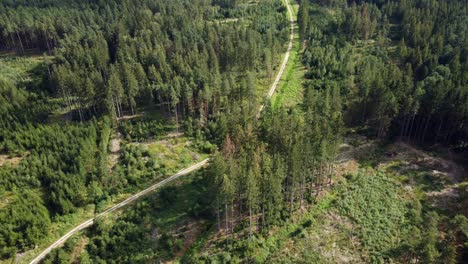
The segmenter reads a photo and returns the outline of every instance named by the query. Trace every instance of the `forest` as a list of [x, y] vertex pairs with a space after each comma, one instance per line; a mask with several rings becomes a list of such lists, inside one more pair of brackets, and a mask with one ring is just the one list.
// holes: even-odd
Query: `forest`
[[[0, 167], [0, 259], [10, 259], [47, 241], [47, 230], [91, 205], [95, 214], [121, 195], [137, 190], [177, 168], [172, 163], [187, 164], [195, 156], [212, 158], [208, 167], [143, 199], [114, 218], [104, 219], [48, 256], [44, 263], [80, 262], [84, 263], [127, 262], [147, 263], [176, 260], [185, 263], [461, 263], [468, 257], [468, 200], [466, 170], [468, 131], [468, 4], [463, 0], [303, 0], [297, 1], [199, 0], [89, 1], [28, 0], [0, 2], [0, 140], [0, 157], [11, 162]], [[273, 99], [264, 95], [275, 78], [290, 35], [286, 5], [291, 5], [296, 22], [294, 43], [297, 60], [288, 60], [296, 74], [285, 74]], [[177, 147], [186, 144], [183, 138], [166, 138], [166, 134], [182, 132], [192, 146], [178, 150], [176, 157], [154, 141]], [[109, 163], [116, 134], [123, 139], [116, 164]], [[283, 89], [296, 89], [294, 101]]]
[[[220, 115], [240, 106], [245, 117], [252, 116], [254, 104], [262, 99], [258, 81], [272, 79], [273, 69], [279, 60], [288, 32], [285, 8], [280, 1], [268, 1], [252, 6], [244, 1], [233, 2], [228, 1], [41, 1], [2, 1], [0, 11], [0, 78], [0, 150], [2, 161], [11, 165], [0, 167], [1, 220], [0, 225], [0, 254], [2, 258], [14, 258], [16, 253], [31, 249], [45, 240], [51, 223], [62, 223], [94, 204], [96, 212], [120, 194], [128, 192], [170, 172], [169, 161], [155, 161], [160, 154], [130, 145], [124, 148], [115, 166], [108, 164], [116, 128], [128, 142], [141, 142], [159, 138], [174, 130], [185, 129], [187, 135], [196, 137], [197, 147], [208, 153], [213, 147], [205, 141], [223, 138], [222, 126], [217, 125]], [[125, 119], [140, 114], [144, 109], [154, 109], [161, 118]], [[174, 124], [168, 124], [167, 119], [175, 119]]]

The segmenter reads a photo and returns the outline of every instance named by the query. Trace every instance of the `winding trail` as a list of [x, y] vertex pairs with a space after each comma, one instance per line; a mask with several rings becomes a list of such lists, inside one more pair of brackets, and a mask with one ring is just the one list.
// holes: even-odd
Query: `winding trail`
[[[123, 201], [113, 206], [98, 214], [93, 218], [87, 220], [71, 230], [48, 247], [29, 263], [34, 264], [38, 263], [49, 253], [55, 248], [59, 247], [61, 245], [70, 237], [80, 231], [92, 225], [95, 220], [108, 214], [136, 200], [162, 186], [178, 178], [199, 169], [209, 162], [209, 158], [182, 170], [168, 178], [165, 179], [151, 186], [144, 190], [137, 193]], [[287, 7], [290, 24], [290, 36], [287, 50], [284, 56], [284, 58], [275, 80], [272, 84], [268, 92], [267, 97], [270, 99], [275, 92], [287, 65], [293, 45], [294, 37], [294, 19], [291, 7], [289, 1], [291, 0], [284, 0]], [[258, 118], [265, 106], [262, 104], [257, 115]]]

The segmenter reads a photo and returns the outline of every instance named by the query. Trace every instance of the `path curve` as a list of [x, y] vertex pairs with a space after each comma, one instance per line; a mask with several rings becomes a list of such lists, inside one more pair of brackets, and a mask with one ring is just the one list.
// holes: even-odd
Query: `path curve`
[[[80, 231], [92, 225], [93, 225], [95, 219], [102, 217], [132, 202], [179, 177], [190, 173], [204, 166], [210, 160], [208, 158], [200, 162], [182, 170], [168, 178], [159, 182], [119, 203], [96, 215], [96, 217], [89, 219], [77, 226], [71, 230], [39, 254], [36, 258], [31, 261], [30, 264], [34, 264], [38, 263], [51, 251], [61, 245], [70, 237]], [[272, 84], [266, 97], [271, 98], [274, 93], [283, 74], [289, 60], [290, 52], [292, 50], [294, 37], [294, 20], [292, 11], [289, 0], [284, 0], [287, 8], [290, 24], [290, 36], [287, 50], [282, 63], [275, 80]], [[257, 117], [259, 117], [265, 105], [261, 104]]]
[[74, 228], [67, 233], [47, 248], [40, 254], [34, 259], [29, 263], [33, 264], [38, 263], [53, 249], [59, 247], [63, 243], [70, 237], [76, 233], [92, 225], [95, 219], [102, 217], [132, 202], [145, 195], [166, 184], [176, 179], [181, 176], [188, 174], [193, 171], [197, 170], [206, 164], [209, 160], [208, 158], [204, 160], [180, 171], [170, 177], [163, 180], [151, 186], [144, 190], [139, 192], [123, 201], [113, 206], [98, 214], [93, 218], [87, 220]]

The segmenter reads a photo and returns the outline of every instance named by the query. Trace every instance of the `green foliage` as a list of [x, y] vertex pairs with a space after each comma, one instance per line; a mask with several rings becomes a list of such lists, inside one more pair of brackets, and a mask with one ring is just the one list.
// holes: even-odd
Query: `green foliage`
[[13, 201], [5, 207], [0, 208], [0, 257], [7, 258], [14, 256], [18, 250], [23, 250], [31, 248], [38, 244], [47, 234], [51, 223], [48, 211], [37, 194], [29, 190], [18, 192], [12, 197]]
[[[328, 86], [339, 86], [346, 108], [345, 117], [346, 125], [368, 127], [371, 134], [382, 139], [398, 137], [422, 143], [430, 144], [437, 143], [459, 145], [466, 136], [466, 130], [460, 128], [465, 123], [467, 95], [466, 65], [468, 61], [459, 56], [467, 53], [466, 46], [467, 18], [468, 11], [463, 1], [453, 0], [448, 2], [411, 0], [402, 2], [388, 1], [354, 1], [348, 6], [339, 1], [323, 1], [318, 4], [309, 4], [310, 1], [302, 1], [298, 19], [300, 27], [301, 38], [306, 42], [303, 60], [308, 69], [306, 76], [308, 86], [314, 89], [322, 89]], [[450, 20], [446, 14], [454, 18]]]
[[356, 176], [346, 185], [336, 201], [340, 213], [349, 217], [359, 226], [359, 233], [364, 243], [364, 245], [370, 252], [372, 256], [377, 258], [386, 257], [386, 253], [400, 244], [402, 240], [405, 240], [410, 233], [411, 219], [407, 218], [408, 209], [411, 204], [406, 198], [401, 186], [390, 179], [381, 172], [369, 175], [361, 174]]
[[[91, 240], [87, 248], [87, 253], [92, 262], [108, 262], [112, 263], [131, 262], [158, 262], [171, 259], [183, 248], [186, 239], [183, 232], [196, 226], [189, 225], [194, 221], [213, 219], [211, 214], [202, 212], [208, 205], [211, 198], [210, 194], [206, 192], [206, 178], [201, 174], [195, 174], [175, 185], [165, 187], [159, 192], [137, 203], [114, 222], [100, 221], [95, 225], [89, 235]], [[191, 208], [198, 206], [199, 215], [189, 214]]]
[[155, 120], [151, 118], [144, 118], [142, 119], [137, 119], [127, 120], [120, 122], [120, 130], [122, 134], [125, 139], [131, 141], [142, 142], [153, 139], [157, 139], [166, 134], [175, 130], [175, 126], [168, 124], [161, 120]]
[[[255, 3], [233, 4], [215, 3], [200, 1], [189, 3], [183, 0], [169, 2], [160, 0], [137, 3], [130, 1], [91, 2], [55, 1], [44, 3], [2, 2], [0, 10], [0, 50], [22, 55], [34, 50], [54, 55], [48, 66], [49, 76], [52, 82], [49, 88], [64, 98], [67, 108], [74, 113], [74, 118], [81, 120], [104, 113], [120, 118], [128, 113], [134, 114], [140, 104], [156, 103], [166, 111], [199, 119], [202, 126], [221, 110], [227, 108], [233, 101], [238, 102], [253, 100], [247, 84], [279, 58], [288, 36], [288, 25], [283, 4], [278, 0]], [[264, 50], [269, 50], [269, 56], [264, 56]], [[177, 18], [172, 15], [178, 13]]]

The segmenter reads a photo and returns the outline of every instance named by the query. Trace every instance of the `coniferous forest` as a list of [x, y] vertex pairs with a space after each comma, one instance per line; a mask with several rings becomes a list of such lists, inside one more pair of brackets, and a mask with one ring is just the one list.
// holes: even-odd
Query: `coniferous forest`
[[[64, 245], [45, 256], [42, 263], [155, 263], [173, 261], [184, 263], [464, 263], [468, 257], [468, 155], [468, 3], [463, 0], [147, 0], [1, 0], [0, 5], [0, 261], [28, 263], [69, 230], [98, 215], [93, 226], [70, 237]], [[208, 166], [164, 186], [105, 217], [99, 217], [107, 208], [205, 158], [210, 158]], [[279, 72], [279, 82], [273, 97], [266, 96]], [[280, 64], [287, 62], [283, 72]]]

